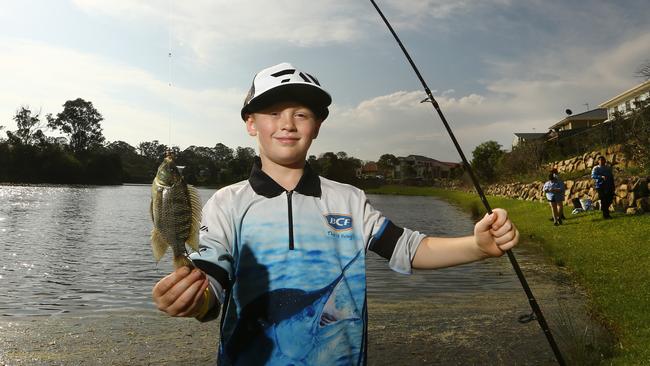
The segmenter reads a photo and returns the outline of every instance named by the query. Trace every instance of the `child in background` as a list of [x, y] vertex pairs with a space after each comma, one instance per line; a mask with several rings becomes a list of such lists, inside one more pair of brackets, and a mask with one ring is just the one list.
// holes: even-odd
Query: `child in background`
[[551, 208], [554, 225], [557, 226], [562, 224], [562, 215], [561, 211], [562, 207], [562, 203], [564, 199], [564, 186], [563, 182], [559, 179], [557, 175], [551, 172], [548, 177], [548, 181], [544, 183], [543, 190], [545, 192], [547, 200], [549, 203]]
[[[564, 221], [566, 218], [564, 214], [564, 202], [560, 200], [559, 204], [560, 220]], [[563, 181], [560, 179], [558, 170], [555, 166], [551, 171], [550, 173], [555, 175], [555, 178], [561, 182], [562, 182], [564, 188], [564, 186]], [[554, 221], [553, 217], [551, 217], [551, 221]]]

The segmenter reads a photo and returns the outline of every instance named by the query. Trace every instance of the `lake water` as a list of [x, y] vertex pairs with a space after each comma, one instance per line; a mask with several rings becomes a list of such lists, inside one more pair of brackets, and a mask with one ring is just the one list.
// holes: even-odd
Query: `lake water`
[[[151, 227], [149, 211], [150, 187], [145, 185], [86, 187], [52, 186], [0, 186], [0, 316], [49, 315], [90, 311], [100, 311], [133, 308], [153, 308], [150, 294], [153, 284], [172, 270], [171, 261], [167, 256], [157, 266], [152, 257], [149, 238]], [[412, 298], [416, 296], [454, 296], [458, 294], [488, 291], [522, 291], [520, 286], [505, 256], [500, 258], [437, 271], [419, 271], [410, 276], [399, 274], [389, 270], [384, 259], [370, 253], [367, 260], [368, 296], [388, 301]], [[449, 236], [467, 235], [472, 232], [473, 224], [469, 216], [443, 201], [428, 197], [386, 196], [368, 195], [371, 203], [398, 225], [418, 230], [430, 235]], [[213, 190], [199, 189], [203, 203], [213, 194]]]

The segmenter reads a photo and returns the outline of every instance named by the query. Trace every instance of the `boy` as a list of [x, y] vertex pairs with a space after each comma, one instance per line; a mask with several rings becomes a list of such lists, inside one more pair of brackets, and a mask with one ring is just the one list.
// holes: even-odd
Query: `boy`
[[258, 140], [259, 154], [248, 180], [220, 189], [204, 206], [199, 252], [190, 255], [198, 269], [180, 268], [158, 282], [153, 289], [153, 299], [159, 309], [173, 316], [193, 316], [202, 321], [216, 319], [223, 304], [219, 358], [219, 365], [251, 365], [258, 364], [293, 365], [365, 364], [367, 321], [365, 269], [365, 250], [372, 250], [388, 260], [391, 268], [397, 272], [410, 273], [412, 268], [442, 268], [500, 255], [517, 244], [519, 235], [504, 210], [497, 209], [476, 224], [473, 236], [457, 238], [433, 238], [395, 225], [369, 204], [362, 190], [317, 176], [305, 161], [310, 146], [327, 116], [331, 98], [312, 75], [284, 63], [262, 70], [256, 75], [241, 112], [248, 134]]

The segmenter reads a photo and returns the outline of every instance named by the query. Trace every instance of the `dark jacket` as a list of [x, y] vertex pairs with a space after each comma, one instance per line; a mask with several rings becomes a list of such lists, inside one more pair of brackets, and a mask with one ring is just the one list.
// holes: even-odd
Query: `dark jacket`
[[592, 169], [591, 177], [595, 180], [595, 189], [603, 189], [609, 192], [614, 192], [614, 179], [612, 171], [610, 167], [606, 165], [602, 166], [598, 165]]

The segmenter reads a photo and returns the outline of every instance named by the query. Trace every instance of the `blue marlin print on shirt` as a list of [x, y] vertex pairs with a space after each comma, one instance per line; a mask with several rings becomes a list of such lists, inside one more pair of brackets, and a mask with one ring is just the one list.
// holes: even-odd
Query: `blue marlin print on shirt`
[[[311, 291], [289, 288], [281, 288], [263, 293], [244, 306], [234, 330], [224, 345], [223, 353], [228, 363], [244, 365], [271, 364], [277, 365], [350, 364], [351, 358], [355, 358], [354, 363], [363, 363], [361, 349], [351, 350], [348, 344], [336, 342], [336, 337], [345, 336], [345, 328], [349, 322], [362, 322], [362, 314], [350, 313], [342, 313], [337, 310], [337, 291], [347, 291], [340, 288], [346, 272], [363, 255], [361, 249], [343, 268], [340, 274], [327, 285], [319, 289]], [[332, 355], [340, 355], [340, 360], [332, 359]], [[340, 352], [331, 348], [341, 346]]]

